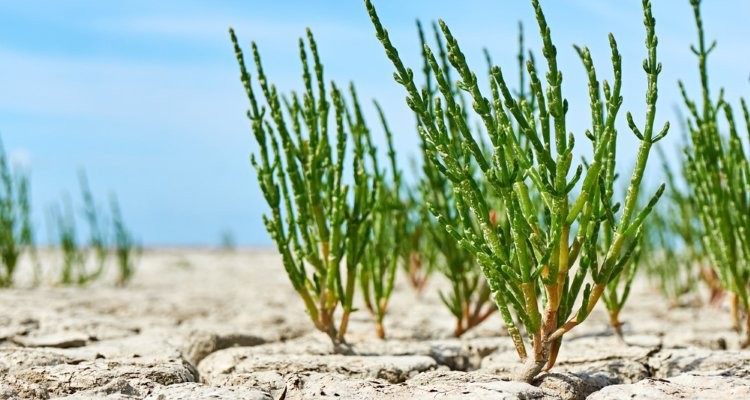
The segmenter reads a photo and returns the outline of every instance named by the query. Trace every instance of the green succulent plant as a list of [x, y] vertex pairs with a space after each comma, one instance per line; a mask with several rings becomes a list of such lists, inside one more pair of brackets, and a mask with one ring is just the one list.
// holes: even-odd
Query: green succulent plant
[[[746, 140], [741, 135], [735, 119], [733, 107], [724, 100], [722, 89], [715, 101], [710, 92], [707, 62], [708, 56], [716, 46], [716, 41], [707, 46], [700, 9], [701, 0], [690, 0], [698, 32], [698, 44], [690, 48], [698, 58], [701, 92], [700, 103], [690, 99], [684, 84], [680, 81], [680, 87], [689, 116], [687, 121], [690, 134], [690, 141], [686, 149], [686, 175], [701, 227], [700, 241], [710, 263], [715, 267], [721, 286], [731, 294], [732, 319], [736, 329], [742, 334], [741, 347], [750, 346], [750, 301], [748, 297], [750, 286], [750, 184], [750, 164], [745, 148], [750, 137], [750, 116], [744, 99], [739, 100], [746, 127]], [[721, 134], [722, 121], [728, 126], [728, 135]]]
[[[395, 163], [395, 155], [390, 132], [381, 114], [387, 137], [390, 172], [380, 168], [370, 129], [365, 122], [354, 87], [350, 86], [351, 104], [347, 104], [343, 92], [333, 83], [326, 85], [316, 43], [311, 32], [307, 30], [307, 44], [301, 38], [299, 44], [305, 90], [301, 96], [294, 92], [287, 97], [281, 96], [265, 76], [257, 46], [252, 45], [258, 83], [267, 106], [259, 106], [243, 54], [234, 32], [230, 29], [243, 83], [250, 103], [248, 114], [259, 151], [251, 156], [261, 189], [270, 208], [270, 215], [264, 216], [264, 222], [281, 255], [284, 267], [294, 288], [300, 296], [315, 327], [329, 336], [336, 352], [352, 352], [346, 341], [349, 318], [354, 309], [355, 287], [362, 287], [366, 306], [372, 310], [376, 320], [376, 332], [381, 337], [385, 335], [382, 323], [394, 284], [396, 266], [401, 252], [399, 245], [404, 231], [405, 214], [400, 186], [400, 173]], [[350, 169], [347, 165], [347, 145], [352, 144]], [[329, 133], [329, 113], [335, 121], [335, 128]], [[309, 53], [313, 61], [313, 74], [308, 65]], [[336, 312], [340, 306], [341, 314], [339, 321]]]
[[379, 167], [376, 149], [372, 142], [369, 132], [363, 124], [364, 119], [352, 84], [351, 89], [355, 112], [357, 119], [364, 128], [364, 136], [375, 179], [378, 184], [377, 196], [372, 215], [372, 229], [370, 242], [365, 251], [360, 272], [360, 280], [364, 303], [376, 320], [376, 335], [384, 339], [386, 335], [383, 322], [394, 286], [399, 263], [404, 259], [407, 235], [408, 213], [407, 200], [402, 191], [402, 173], [397, 164], [396, 153], [393, 141], [393, 136], [381, 107], [376, 101], [374, 103], [386, 136], [389, 169]]
[[[621, 59], [614, 37], [610, 35], [614, 80], [600, 84], [588, 49], [582, 47], [579, 52], [589, 79], [592, 126], [586, 134], [593, 147], [593, 157], [585, 168], [581, 165], [571, 172], [575, 137], [566, 130], [567, 101], [562, 94], [562, 76], [557, 63], [557, 50], [552, 43], [550, 30], [538, 1], [532, 1], [543, 42], [543, 54], [548, 66], [546, 90], [538, 75], [535, 63], [529, 59], [527, 67], [534, 98], [528, 99], [512, 94], [499, 67], [491, 68], [490, 98], [484, 97], [457, 41], [446, 24], [440, 21], [450, 66], [442, 65], [429, 46], [423, 47], [437, 84], [437, 95], [417, 89], [413, 72], [404, 65], [370, 1], [365, 3], [379, 39], [396, 70], [394, 78], [407, 92], [407, 104], [418, 116], [425, 154], [440, 174], [450, 181], [455, 199], [451, 215], [445, 216], [438, 207], [433, 207], [433, 213], [455, 241], [474, 256], [481, 268], [520, 357], [525, 363], [517, 378], [529, 382], [544, 369], [554, 365], [563, 335], [586, 319], [611, 282], [621, 274], [636, 247], [644, 221], [665, 189], [663, 184], [644, 207], [638, 207], [637, 201], [651, 146], [667, 134], [668, 124], [659, 132], [654, 131], [658, 76], [662, 68], [656, 57], [657, 41], [650, 1], [643, 1], [647, 56], [643, 64], [648, 80], [645, 107], [646, 122], [639, 128], [631, 115], [627, 114], [628, 125], [641, 142], [624, 201], [617, 204], [608, 186], [615, 157], [616, 118], [621, 105]], [[486, 152], [471, 130], [464, 115], [471, 111], [481, 120], [490, 151]], [[449, 82], [447, 72], [451, 67], [461, 79], [454, 85], [471, 97], [471, 106], [464, 105]], [[502, 202], [490, 205], [481, 188], [484, 181]], [[495, 225], [491, 217], [492, 209], [504, 216]], [[608, 244], [603, 258], [599, 256], [602, 243]]]

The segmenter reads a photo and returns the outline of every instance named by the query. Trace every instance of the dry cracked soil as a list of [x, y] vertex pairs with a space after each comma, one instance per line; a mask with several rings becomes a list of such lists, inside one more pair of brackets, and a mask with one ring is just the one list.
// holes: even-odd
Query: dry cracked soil
[[[194, 249], [155, 249], [144, 252], [134, 282], [126, 288], [114, 288], [105, 281], [82, 288], [66, 288], [47, 283], [32, 289], [29, 262], [22, 266], [18, 288], [0, 291], [0, 399], [383, 399], [750, 399], [750, 351], [739, 350], [726, 310], [690, 302], [672, 308], [644, 282], [638, 282], [622, 315], [627, 344], [617, 340], [608, 327], [606, 315], [600, 305], [587, 322], [566, 336], [556, 367], [530, 385], [509, 380], [520, 363], [497, 315], [460, 339], [451, 338], [453, 320], [435, 292], [446, 284], [436, 277], [420, 297], [402, 283], [397, 284], [386, 325], [388, 340], [377, 340], [367, 311], [353, 313], [350, 339], [356, 355], [333, 355], [326, 336], [313, 331], [302, 305], [289, 284], [276, 253], [262, 250], [221, 251]], [[50, 280], [59, 255], [45, 251], [40, 258]]]

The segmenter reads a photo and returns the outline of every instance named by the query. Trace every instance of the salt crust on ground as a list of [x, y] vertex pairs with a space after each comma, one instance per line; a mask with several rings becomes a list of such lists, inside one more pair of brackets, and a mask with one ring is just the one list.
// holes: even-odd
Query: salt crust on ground
[[[274, 252], [246, 250], [233, 252], [187, 249], [146, 250], [133, 285], [122, 290], [102, 282], [87, 288], [60, 288], [43, 282], [41, 289], [27, 289], [31, 269], [27, 263], [21, 269], [19, 289], [0, 290], [0, 399], [282, 399], [671, 399], [750, 398], [750, 351], [739, 351], [725, 311], [702, 305], [670, 308], [643, 281], [638, 283], [623, 314], [627, 346], [613, 337], [600, 306], [585, 323], [566, 336], [556, 367], [530, 385], [509, 380], [520, 364], [497, 315], [461, 340], [450, 337], [453, 321], [432, 289], [446, 285], [437, 278], [419, 300], [408, 287], [397, 286], [386, 325], [389, 341], [375, 339], [370, 318], [363, 310], [352, 315], [350, 340], [356, 353], [352, 356], [332, 355], [327, 337], [313, 330]], [[41, 254], [47, 275], [60, 259], [53, 253]]]

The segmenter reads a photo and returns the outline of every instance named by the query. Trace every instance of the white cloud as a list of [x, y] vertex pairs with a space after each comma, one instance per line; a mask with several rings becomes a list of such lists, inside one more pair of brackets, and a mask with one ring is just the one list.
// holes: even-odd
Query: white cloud
[[8, 151], [8, 158], [10, 165], [14, 168], [20, 168], [26, 170], [31, 168], [32, 162], [32, 158], [31, 154], [27, 149], [23, 148], [13, 148]]

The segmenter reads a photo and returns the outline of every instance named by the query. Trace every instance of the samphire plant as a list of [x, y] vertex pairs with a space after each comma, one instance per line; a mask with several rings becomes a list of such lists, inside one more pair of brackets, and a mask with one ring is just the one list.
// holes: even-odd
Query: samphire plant
[[142, 249], [136, 240], [133, 234], [127, 226], [124, 221], [117, 197], [113, 193], [110, 197], [110, 208], [113, 236], [113, 247], [117, 263], [117, 274], [115, 284], [122, 287], [126, 285], [131, 281], [136, 270], [135, 266]]
[[82, 213], [85, 221], [88, 227], [89, 238], [88, 247], [90, 252], [93, 252], [95, 263], [94, 271], [86, 278], [89, 280], [95, 280], [103, 273], [108, 256], [107, 239], [107, 227], [105, 218], [94, 198], [89, 186], [87, 177], [84, 170], [79, 170], [79, 181], [83, 203]]
[[[91, 192], [85, 172], [80, 170], [78, 176], [83, 206], [81, 213], [87, 225], [89, 236], [89, 240], [86, 246], [81, 246], [78, 238], [76, 216], [70, 196], [65, 196], [61, 206], [53, 206], [50, 210], [51, 223], [53, 224], [60, 248], [63, 254], [63, 261], [60, 272], [59, 283], [63, 285], [85, 285], [98, 279], [103, 273], [108, 253], [106, 234], [106, 225], [102, 214]], [[89, 253], [94, 253], [94, 266], [93, 270], [88, 267], [87, 262], [89, 258]]]
[[[699, 277], [699, 270], [712, 273], [712, 269], [703, 263], [704, 258], [700, 242], [699, 223], [694, 202], [686, 188], [678, 182], [678, 177], [685, 177], [686, 165], [684, 158], [680, 159], [680, 169], [676, 171], [667, 161], [662, 151], [658, 148], [663, 170], [666, 176], [666, 198], [656, 206], [650, 219], [651, 222], [644, 233], [641, 246], [646, 255], [643, 259], [646, 273], [650, 280], [673, 305], [679, 304], [681, 296], [695, 292]], [[716, 292], [712, 290], [712, 298], [716, 297]]]
[[[248, 115], [259, 150], [251, 158], [263, 194], [270, 208], [270, 215], [264, 216], [264, 222], [281, 255], [284, 266], [294, 288], [300, 296], [315, 327], [329, 336], [337, 352], [351, 352], [345, 340], [360, 268], [365, 268], [364, 285], [373, 288], [370, 306], [384, 312], [392, 285], [392, 268], [390, 260], [371, 260], [369, 245], [382, 239], [391, 221], [384, 221], [387, 215], [372, 217], [373, 212], [388, 212], [398, 190], [397, 186], [388, 186], [386, 194], [379, 194], [384, 180], [380, 170], [372, 165], [376, 159], [369, 132], [356, 106], [354, 113], [346, 106], [343, 95], [333, 82], [327, 90], [315, 40], [311, 32], [307, 31], [307, 47], [301, 38], [299, 43], [305, 89], [301, 96], [294, 92], [283, 98], [265, 76], [257, 46], [252, 42], [253, 56], [257, 71], [257, 80], [267, 105], [259, 106], [243, 54], [234, 32], [230, 29], [243, 83], [250, 103]], [[353, 146], [350, 172], [345, 173], [347, 142], [351, 139]], [[333, 132], [329, 132], [329, 114], [336, 120]], [[308, 54], [312, 55], [314, 75], [309, 72]], [[340, 320], [335, 313], [341, 307]]]
[[94, 275], [86, 270], [86, 257], [85, 250], [78, 244], [78, 238], [75, 215], [70, 197], [65, 197], [61, 205], [55, 205], [50, 208], [48, 222], [51, 226], [50, 231], [55, 235], [63, 257], [58, 283], [62, 285], [85, 285], [93, 279]]
[[[610, 325], [619, 339], [624, 341], [623, 331], [622, 329], [623, 323], [620, 318], [620, 314], [630, 294], [632, 284], [644, 255], [644, 242], [643, 235], [644, 227], [638, 235], [634, 238], [635, 246], [630, 257], [624, 264], [620, 273], [612, 278], [602, 294], [602, 299], [608, 312]], [[611, 241], [609, 246], [600, 246], [600, 257], [606, 257], [606, 253], [611, 245]], [[608, 243], [605, 239], [604, 244]]]
[[[645, 258], [653, 258], [653, 249], [647, 240], [659, 215], [652, 209], [648, 224], [643, 225], [634, 239], [635, 243], [630, 258], [625, 262], [619, 275], [612, 277], [602, 295], [602, 299], [608, 313], [610, 325], [618, 339], [624, 342], [623, 329], [623, 323], [620, 318], [620, 314], [629, 296], [633, 282], [641, 264]], [[608, 217], [601, 222], [602, 239], [599, 248], [599, 259], [605, 258], [614, 238], [615, 228], [611, 225], [615, 221]], [[603, 190], [604, 197], [615, 198], [615, 184], [619, 175], [615, 172], [614, 159], [610, 159], [605, 168], [606, 176], [599, 190]], [[610, 151], [616, 155], [616, 143], [612, 141]], [[636, 200], [636, 206], [644, 206]]]
[[407, 233], [408, 214], [409, 210], [405, 204], [407, 200], [402, 193], [402, 173], [397, 164], [392, 132], [388, 125], [382, 109], [377, 102], [374, 103], [386, 136], [388, 162], [390, 166], [390, 172], [379, 167], [376, 149], [373, 144], [369, 129], [365, 125], [353, 85], [350, 88], [355, 114], [354, 122], [348, 124], [356, 130], [361, 130], [361, 134], [357, 135], [365, 140], [375, 179], [378, 186], [376, 201], [371, 218], [372, 226], [370, 242], [365, 251], [360, 272], [360, 280], [364, 304], [376, 319], [376, 333], [379, 338], [385, 338], [386, 333], [383, 324], [383, 319], [387, 311], [390, 297], [393, 290], [398, 266], [403, 258]]
[[[723, 100], [723, 90], [715, 101], [711, 96], [708, 78], [707, 57], [715, 47], [716, 41], [707, 47], [700, 10], [700, 0], [691, 0], [698, 33], [698, 45], [690, 47], [698, 58], [701, 90], [701, 104], [691, 99], [681, 81], [680, 86], [689, 115], [688, 122], [691, 140], [686, 150], [687, 158], [687, 179], [691, 189], [702, 228], [701, 240], [703, 248], [718, 274], [719, 281], [725, 290], [730, 293], [731, 314], [734, 326], [742, 334], [741, 347], [750, 347], [750, 310], [748, 296], [750, 287], [750, 163], [737, 127], [732, 107]], [[742, 98], [740, 102], [747, 130], [750, 140], [750, 116], [745, 102]], [[728, 137], [721, 134], [720, 122], [725, 122], [729, 131]]]
[[[100, 278], [104, 273], [110, 253], [114, 252], [117, 263], [116, 285], [123, 286], [129, 282], [133, 276], [135, 259], [138, 248], [132, 235], [124, 223], [116, 196], [112, 195], [110, 201], [110, 219], [97, 202], [90, 189], [85, 172], [82, 169], [79, 173], [79, 181], [83, 206], [80, 211], [86, 224], [89, 237], [88, 242], [83, 246], [79, 240], [76, 215], [71, 198], [65, 195], [61, 204], [51, 207], [49, 216], [50, 234], [56, 237], [63, 255], [63, 261], [58, 282], [63, 285], [86, 285]], [[93, 255], [93, 268], [89, 265]]]
[[30, 208], [29, 181], [28, 176], [17, 168], [12, 168], [6, 156], [2, 142], [0, 142], [0, 287], [9, 287], [13, 285], [16, 269], [20, 256], [25, 252], [33, 252], [34, 246], [33, 234], [30, 219]]
[[[490, 297], [490, 291], [472, 252], [464, 247], [452, 237], [451, 233], [444, 228], [446, 221], [454, 224], [461, 223], [458, 208], [462, 199], [454, 195], [453, 184], [430, 159], [433, 151], [422, 136], [421, 151], [421, 175], [416, 192], [416, 197], [421, 209], [418, 215], [424, 242], [419, 249], [421, 261], [428, 271], [437, 271], [445, 277], [450, 285], [449, 290], [439, 292], [440, 298], [455, 319], [454, 336], [459, 337], [483, 322], [497, 310]], [[438, 25], [433, 22], [432, 27], [438, 54], [436, 58], [445, 71], [444, 80], [448, 88], [456, 97], [459, 104], [465, 104], [465, 100], [460, 90], [450, 73], [447, 51]], [[425, 47], [427, 42], [421, 23], [417, 21], [417, 27], [422, 50], [424, 80], [421, 90], [427, 98], [432, 98], [437, 92], [436, 82]], [[460, 116], [463, 120], [460, 124], [449, 121], [445, 128], [450, 131], [450, 145], [459, 152], [462, 144], [458, 126], [472, 126], [467, 113]], [[486, 197], [491, 195], [486, 182], [477, 176], [477, 187]], [[479, 167], [469, 160], [470, 175], [477, 175]], [[434, 116], [435, 109], [430, 102], [427, 112]], [[438, 221], [431, 211], [442, 216], [445, 221]], [[415, 113], [419, 128], [420, 114]]]
[[408, 211], [405, 229], [405, 237], [401, 251], [402, 264], [407, 283], [413, 290], [417, 296], [421, 296], [428, 284], [434, 271], [434, 257], [437, 255], [435, 249], [429, 241], [425, 231], [425, 227], [423, 223], [426, 217], [426, 209], [416, 193], [417, 190], [409, 189], [407, 193], [405, 206]]
[[[622, 207], [606, 189], [609, 177], [607, 165], [614, 162], [614, 144], [617, 137], [616, 118], [621, 105], [621, 59], [614, 37], [610, 35], [614, 80], [600, 84], [588, 49], [582, 47], [580, 54], [589, 79], [592, 126], [586, 135], [593, 145], [592, 157], [586, 169], [581, 166], [571, 173], [575, 135], [567, 134], [566, 119], [568, 104], [562, 93], [562, 78], [548, 25], [537, 0], [532, 0], [543, 43], [543, 54], [548, 66], [546, 89], [539, 78], [533, 61], [526, 62], [534, 94], [533, 99], [517, 99], [507, 87], [501, 68], [494, 66], [491, 71], [490, 99], [484, 97], [458, 43], [445, 23], [440, 22], [447, 49], [448, 61], [461, 79], [455, 85], [470, 95], [473, 112], [482, 122], [490, 143], [490, 151], [484, 151], [470, 130], [463, 115], [469, 108], [461, 105], [446, 78], [446, 66], [441, 66], [428, 45], [425, 52], [436, 79], [439, 93], [434, 99], [417, 88], [412, 71], [404, 65], [369, 0], [365, 0], [377, 36], [396, 69], [394, 77], [407, 91], [407, 105], [419, 116], [419, 130], [431, 162], [452, 184], [458, 223], [436, 213], [454, 239], [475, 256], [482, 269], [519, 356], [525, 363], [517, 378], [529, 382], [545, 368], [553, 367], [564, 335], [587, 318], [612, 280], [620, 275], [635, 248], [644, 221], [664, 190], [663, 184], [642, 209], [636, 205], [651, 146], [667, 134], [668, 124], [659, 132], [654, 132], [658, 77], [662, 66], [657, 62], [655, 24], [649, 0], [643, 0], [647, 55], [643, 65], [648, 81], [645, 106], [645, 121], [640, 129], [631, 115], [627, 114], [628, 125], [640, 141], [636, 160]], [[502, 203], [503, 223], [493, 224], [490, 217], [493, 206], [487, 202], [471, 170], [474, 163]], [[598, 257], [604, 234], [613, 235], [603, 258]], [[531, 201], [532, 196], [540, 196], [542, 209], [538, 210]], [[460, 135], [461, 147], [454, 146], [455, 134]], [[459, 128], [452, 132], [448, 124], [454, 124]], [[529, 151], [521, 144], [529, 142]]]

